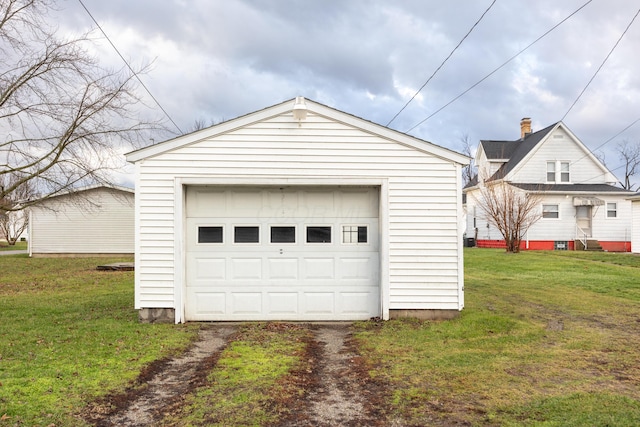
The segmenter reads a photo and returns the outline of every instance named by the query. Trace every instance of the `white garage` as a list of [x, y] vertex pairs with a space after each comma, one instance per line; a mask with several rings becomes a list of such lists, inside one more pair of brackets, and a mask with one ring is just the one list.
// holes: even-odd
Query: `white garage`
[[351, 320], [408, 316], [439, 318], [453, 317], [463, 308], [461, 167], [468, 162], [468, 157], [300, 97], [194, 133], [129, 153], [127, 160], [136, 164], [136, 260], [135, 303], [142, 321]]

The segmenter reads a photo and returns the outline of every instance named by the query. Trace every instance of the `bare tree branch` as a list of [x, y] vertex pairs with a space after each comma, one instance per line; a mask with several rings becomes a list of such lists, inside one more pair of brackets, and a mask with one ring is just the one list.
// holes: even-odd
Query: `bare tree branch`
[[625, 168], [623, 181], [619, 181], [619, 184], [625, 189], [632, 191], [638, 189], [638, 185], [632, 182], [633, 178], [640, 172], [640, 144], [631, 142], [628, 140], [624, 140], [616, 145], [616, 149], [619, 158], [623, 163]]
[[125, 164], [120, 153], [123, 147], [130, 149], [141, 146], [150, 139], [148, 134], [162, 128], [156, 120], [141, 120], [138, 109], [145, 106], [137, 95], [134, 76], [125, 69], [113, 71], [102, 68], [94, 58], [82, 47], [91, 42], [89, 33], [67, 40], [60, 39], [45, 20], [54, 5], [50, 0], [0, 0], [0, 184], [0, 200], [17, 198], [12, 194], [28, 184], [33, 191], [29, 199], [20, 201], [22, 208], [57, 194], [72, 191], [79, 186], [97, 183], [111, 183], [112, 172]]
[[477, 178], [477, 174], [474, 162], [474, 157], [472, 154], [472, 145], [468, 134], [464, 134], [460, 139], [463, 145], [461, 153], [466, 155], [472, 159], [469, 165], [465, 166], [462, 171], [463, 177], [463, 183], [465, 186]]
[[519, 253], [522, 239], [530, 227], [542, 217], [541, 203], [542, 199], [541, 192], [530, 192], [522, 190], [502, 180], [485, 182], [481, 187], [481, 193], [479, 203], [479, 207], [489, 223], [499, 230], [505, 241], [507, 252]]

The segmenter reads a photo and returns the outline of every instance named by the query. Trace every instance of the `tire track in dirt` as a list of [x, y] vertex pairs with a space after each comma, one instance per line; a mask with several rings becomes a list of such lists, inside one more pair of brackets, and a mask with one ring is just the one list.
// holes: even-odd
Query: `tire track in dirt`
[[300, 427], [304, 426], [325, 427], [342, 426], [346, 427], [365, 426], [370, 427], [384, 425], [384, 416], [380, 405], [382, 392], [378, 386], [369, 381], [367, 372], [351, 341], [352, 336], [349, 324], [324, 324], [311, 326], [317, 348], [313, 365], [314, 386], [305, 394], [304, 402], [297, 402], [296, 409], [300, 412], [278, 424], [281, 427]]
[[101, 427], [133, 427], [154, 426], [168, 412], [174, 407], [180, 405], [182, 397], [192, 391], [206, 376], [227, 344], [229, 337], [237, 331], [237, 326], [223, 325], [203, 328], [199, 333], [199, 338], [191, 349], [181, 356], [170, 360], [163, 366], [156, 367], [149, 380], [144, 383], [142, 391], [133, 390], [122, 395], [108, 397], [105, 401], [90, 408], [86, 418], [96, 426]]

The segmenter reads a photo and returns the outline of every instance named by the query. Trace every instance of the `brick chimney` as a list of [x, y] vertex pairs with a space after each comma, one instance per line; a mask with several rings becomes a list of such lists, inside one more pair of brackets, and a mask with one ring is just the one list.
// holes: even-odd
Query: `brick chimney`
[[523, 139], [527, 136], [532, 133], [531, 122], [531, 118], [522, 118], [520, 123], [521, 127], [521, 139]]

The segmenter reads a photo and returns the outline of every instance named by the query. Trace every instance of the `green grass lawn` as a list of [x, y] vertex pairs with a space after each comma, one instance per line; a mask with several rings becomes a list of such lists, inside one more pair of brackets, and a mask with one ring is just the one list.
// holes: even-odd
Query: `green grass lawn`
[[470, 249], [466, 253], [465, 288], [466, 306], [459, 319], [443, 322], [394, 321], [381, 325], [359, 324], [358, 338], [373, 375], [386, 382], [390, 387], [393, 416], [408, 425], [445, 425], [457, 422], [473, 425], [528, 426], [638, 426], [640, 421], [640, 257], [632, 255], [576, 252], [546, 252], [532, 251], [514, 255], [500, 250]]
[[25, 241], [19, 241], [14, 244], [16, 245], [8, 245], [7, 241], [1, 240], [0, 241], [0, 252], [3, 251], [23, 250], [27, 250], [28, 248], [28, 243]]
[[[457, 319], [443, 322], [407, 320], [383, 322], [359, 322], [354, 325], [356, 341], [373, 377], [388, 391], [387, 424], [413, 426], [436, 425], [514, 426], [640, 426], [640, 257], [628, 254], [569, 252], [525, 252], [512, 256], [500, 250], [468, 249], [465, 255], [465, 309]], [[133, 272], [96, 272], [96, 265], [125, 259], [47, 259], [13, 255], [0, 258], [0, 426], [84, 426], [78, 415], [87, 404], [104, 395], [124, 390], [147, 363], [182, 351], [193, 340], [200, 325], [151, 325], [138, 323], [133, 304]], [[229, 425], [268, 425], [284, 411], [264, 396], [298, 395], [301, 389], [282, 390], [283, 378], [300, 368], [309, 331], [298, 327], [272, 327], [268, 324], [246, 324], [221, 355], [207, 386], [186, 397], [185, 407], [162, 425]]]
[[83, 422], [74, 416], [89, 402], [110, 391], [121, 390], [138, 375], [141, 368], [152, 361], [183, 350], [194, 338], [197, 325], [159, 325], [139, 324], [133, 305], [133, 272], [104, 272], [95, 270], [97, 264], [132, 260], [126, 259], [59, 258], [55, 259], [37, 258], [30, 259], [24, 255], [0, 256], [0, 393], [0, 426], [82, 426]]

